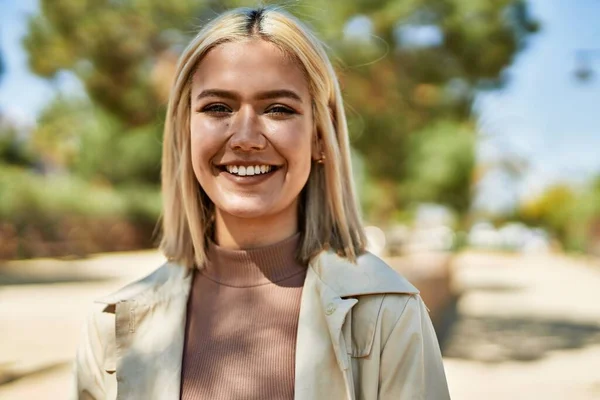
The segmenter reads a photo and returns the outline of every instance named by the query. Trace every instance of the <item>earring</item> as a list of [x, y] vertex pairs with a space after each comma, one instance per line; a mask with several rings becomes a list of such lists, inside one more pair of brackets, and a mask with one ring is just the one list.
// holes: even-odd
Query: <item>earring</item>
[[321, 157], [315, 161], [319, 164], [324, 164], [324, 163], [326, 159], [325, 155], [323, 154], [325, 153], [321, 153]]

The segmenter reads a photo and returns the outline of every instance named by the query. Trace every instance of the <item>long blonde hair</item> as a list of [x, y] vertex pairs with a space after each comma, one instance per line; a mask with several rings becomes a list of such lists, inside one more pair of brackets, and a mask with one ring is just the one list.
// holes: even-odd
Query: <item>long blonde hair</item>
[[213, 233], [214, 205], [199, 184], [193, 172], [190, 151], [190, 97], [192, 76], [198, 65], [209, 50], [225, 42], [259, 38], [273, 43], [298, 62], [306, 74], [313, 105], [314, 124], [325, 159], [323, 164], [313, 164], [307, 183], [301, 194], [299, 221], [301, 237], [298, 259], [306, 263], [321, 251], [328, 248], [353, 261], [364, 251], [366, 240], [358, 209], [352, 177], [348, 131], [341, 93], [336, 75], [322, 44], [316, 36], [296, 18], [281, 9], [270, 7], [255, 8], [239, 8], [223, 13], [206, 25], [191, 42], [180, 57], [170, 95], [164, 131], [162, 162], [162, 188], [163, 204], [161, 249], [167, 258], [189, 267], [204, 265], [207, 241]]

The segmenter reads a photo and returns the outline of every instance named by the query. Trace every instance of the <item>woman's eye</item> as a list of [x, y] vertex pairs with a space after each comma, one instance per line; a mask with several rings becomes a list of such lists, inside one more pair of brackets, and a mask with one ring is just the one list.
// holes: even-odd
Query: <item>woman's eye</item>
[[272, 114], [279, 115], [290, 115], [295, 113], [295, 111], [287, 107], [281, 106], [274, 106], [267, 110], [267, 112]]
[[201, 109], [203, 110], [200, 111], [204, 112], [216, 114], [222, 114], [229, 113], [230, 109], [226, 106], [222, 104], [212, 104], [214, 105], [209, 105]]

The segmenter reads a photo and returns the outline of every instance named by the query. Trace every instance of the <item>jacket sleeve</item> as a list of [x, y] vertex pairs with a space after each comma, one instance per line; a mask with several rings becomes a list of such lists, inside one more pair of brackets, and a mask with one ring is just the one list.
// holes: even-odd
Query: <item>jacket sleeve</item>
[[382, 349], [380, 371], [380, 378], [379, 399], [383, 400], [394, 399], [428, 400], [450, 400], [440, 349], [430, 317], [424, 303], [419, 295], [412, 295], [394, 326]]
[[74, 372], [74, 376], [71, 394], [71, 399], [86, 400], [99, 400], [105, 398], [103, 371], [105, 346], [100, 327], [100, 319], [104, 317], [99, 305], [95, 305], [94, 309], [90, 312], [81, 332], [80, 342], [77, 351], [73, 368]]

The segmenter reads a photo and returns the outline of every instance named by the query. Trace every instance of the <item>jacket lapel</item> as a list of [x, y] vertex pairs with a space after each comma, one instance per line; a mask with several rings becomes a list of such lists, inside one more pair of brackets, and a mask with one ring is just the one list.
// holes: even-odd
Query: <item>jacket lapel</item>
[[354, 296], [388, 293], [404, 293], [415, 294], [419, 292], [416, 288], [374, 255], [367, 253], [358, 258], [356, 265], [332, 252], [323, 252], [309, 265], [301, 301], [296, 350], [296, 383], [295, 400], [322, 399], [344, 399], [353, 400], [355, 396], [350, 355], [352, 353], [350, 337], [344, 334], [344, 326], [349, 327], [349, 314], [358, 301]]
[[134, 399], [132, 398], [175, 400], [179, 399], [182, 361], [185, 330], [187, 301], [191, 284], [191, 274], [184, 268], [167, 264], [145, 279], [127, 287], [111, 296], [97, 301], [109, 305], [115, 314], [115, 336], [117, 387], [117, 399]]
[[338, 399], [353, 399], [353, 388], [349, 365], [349, 356], [346, 351], [344, 340], [342, 336], [342, 326], [346, 316], [357, 300], [353, 299], [344, 300], [322, 283], [313, 269], [309, 267], [302, 294], [297, 337], [295, 369], [295, 400]]

